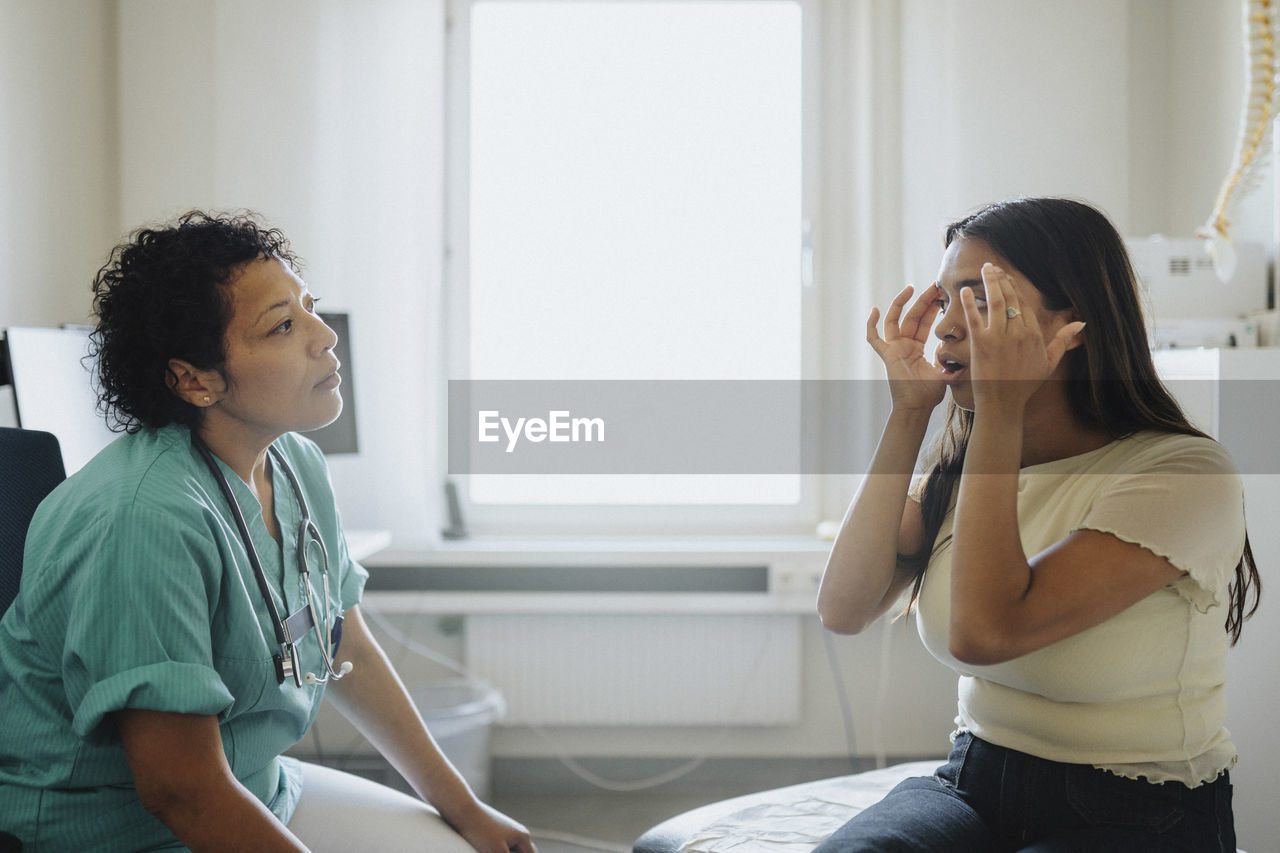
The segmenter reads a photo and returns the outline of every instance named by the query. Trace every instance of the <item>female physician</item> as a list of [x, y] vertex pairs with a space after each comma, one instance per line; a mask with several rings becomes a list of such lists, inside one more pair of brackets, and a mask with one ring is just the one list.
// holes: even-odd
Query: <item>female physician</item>
[[[907, 309], [910, 287], [893, 301], [878, 332], [878, 310], [868, 319], [868, 339], [886, 365], [893, 407], [866, 478], [837, 536], [819, 592], [819, 613], [828, 629], [857, 633], [910, 590], [925, 646], [960, 675], [957, 726], [950, 760], [930, 778], [907, 780], [836, 832], [816, 853], [859, 851], [1235, 851], [1229, 771], [1237, 756], [1224, 725], [1225, 652], [1246, 618], [1246, 594], [1259, 583], [1245, 531], [1242, 483], [1223, 447], [1193, 429], [1154, 372], [1133, 275], [1120, 237], [1101, 212], [1065, 199], [1022, 199], [991, 206], [950, 226], [938, 280]], [[931, 413], [949, 388], [951, 397], [943, 436], [916, 485], [909, 485]], [[924, 352], [931, 328], [940, 341], [932, 364]]]
[[[0, 626], [0, 830], [19, 838], [26, 851], [247, 850], [534, 851], [525, 829], [477, 800], [434, 743], [357, 607], [367, 573], [348, 556], [323, 458], [314, 444], [294, 434], [330, 423], [342, 409], [334, 333], [321, 321], [284, 236], [246, 216], [215, 216], [193, 211], [170, 227], [140, 230], [115, 250], [95, 280], [97, 326], [93, 337], [103, 405], [126, 433], [55, 490], [39, 509], [29, 531], [20, 593]], [[281, 756], [306, 733], [325, 694], [410, 782], [426, 803], [350, 775]]]

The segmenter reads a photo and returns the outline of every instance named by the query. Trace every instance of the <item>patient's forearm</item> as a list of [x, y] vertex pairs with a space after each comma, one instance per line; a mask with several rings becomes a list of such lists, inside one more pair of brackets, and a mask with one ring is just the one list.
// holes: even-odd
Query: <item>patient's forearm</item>
[[891, 413], [869, 469], [835, 540], [819, 590], [818, 609], [825, 626], [843, 633], [856, 633], [878, 617], [898, 598], [910, 578], [899, 565], [898, 554], [904, 551], [913, 552], [920, 544], [914, 536], [903, 537], [903, 531], [913, 526], [903, 524], [909, 484], [928, 424], [928, 412]]

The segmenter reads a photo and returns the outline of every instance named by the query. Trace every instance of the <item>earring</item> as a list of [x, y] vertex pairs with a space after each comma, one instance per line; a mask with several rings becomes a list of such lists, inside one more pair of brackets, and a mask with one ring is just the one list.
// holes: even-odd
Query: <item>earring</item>
[[203, 402], [205, 405], [209, 405], [213, 402], [209, 395], [205, 395], [203, 398]]

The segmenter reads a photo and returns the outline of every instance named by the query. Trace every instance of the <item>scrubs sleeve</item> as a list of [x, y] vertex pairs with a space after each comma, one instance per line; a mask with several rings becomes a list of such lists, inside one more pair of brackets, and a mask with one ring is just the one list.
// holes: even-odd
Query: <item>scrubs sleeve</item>
[[368, 578], [368, 571], [358, 562], [350, 558], [348, 551], [345, 535], [342, 535], [340, 548], [341, 584], [340, 600], [343, 612], [360, 603], [363, 596], [363, 591]]
[[76, 734], [86, 738], [98, 738], [105, 718], [114, 711], [133, 708], [202, 715], [217, 715], [231, 707], [234, 699], [212, 664], [212, 616], [223, 580], [222, 559], [208, 531], [190, 523], [183, 524], [175, 513], [131, 507], [110, 514], [97, 525], [91, 525], [74, 539], [68, 558], [75, 567], [58, 595], [65, 610], [66, 630], [61, 659], [63, 682]]

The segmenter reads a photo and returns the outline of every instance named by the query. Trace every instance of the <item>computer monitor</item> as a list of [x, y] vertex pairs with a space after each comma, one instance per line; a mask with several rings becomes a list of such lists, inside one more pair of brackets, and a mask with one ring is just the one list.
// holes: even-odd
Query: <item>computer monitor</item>
[[87, 359], [90, 328], [77, 326], [61, 328], [10, 327], [6, 330], [4, 344], [7, 355], [8, 378], [13, 390], [17, 424], [23, 428], [50, 432], [58, 438], [67, 475], [77, 470], [118, 435], [109, 430], [104, 419], [97, 411], [97, 397]]
[[[62, 328], [12, 327], [6, 328], [2, 353], [7, 370], [0, 373], [12, 385], [17, 426], [53, 433], [58, 438], [68, 476], [77, 470], [118, 435], [110, 430], [97, 407], [97, 391], [94, 385], [88, 356], [90, 328], [85, 326], [70, 326]], [[349, 319], [347, 314], [325, 312], [320, 315], [339, 335], [335, 353], [342, 364], [344, 406], [342, 414], [333, 424], [307, 434], [326, 454], [353, 453], [358, 450], [349, 340]]]
[[338, 419], [328, 426], [306, 433], [307, 437], [315, 441], [325, 454], [354, 453], [358, 451], [358, 441], [355, 412], [355, 401], [350, 341], [349, 315], [345, 313], [321, 312], [320, 316], [337, 334], [338, 342], [333, 351], [341, 363], [343, 409]]

